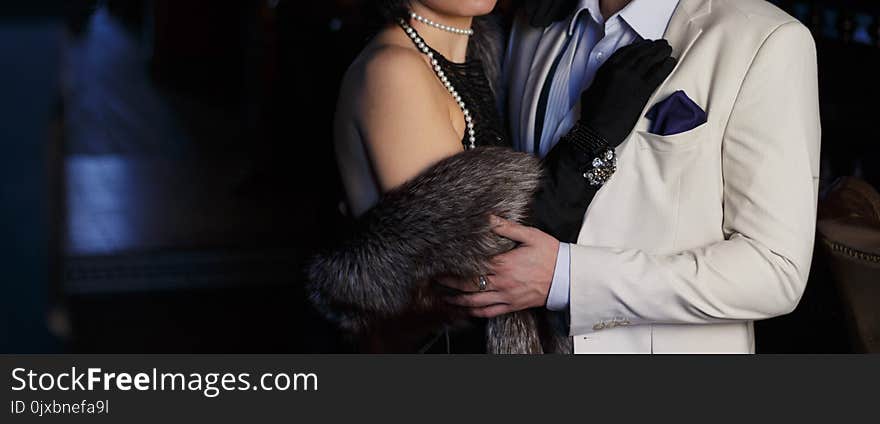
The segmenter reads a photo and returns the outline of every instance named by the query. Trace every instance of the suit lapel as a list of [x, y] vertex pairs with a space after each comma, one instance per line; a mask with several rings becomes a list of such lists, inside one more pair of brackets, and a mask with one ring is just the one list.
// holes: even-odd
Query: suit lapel
[[[665, 87], [676, 74], [693, 46], [703, 33], [703, 19], [710, 14], [712, 0], [680, 0], [678, 8], [674, 13], [664, 36], [673, 48], [673, 56], [679, 59], [676, 67], [670, 75], [654, 93], [643, 111], [642, 116], [644, 117], [653, 105], [661, 99], [657, 99], [661, 94], [666, 92]], [[647, 124], [643, 118], [640, 122], [640, 126], [645, 126], [645, 128], [635, 128], [639, 130], [647, 129]]]
[[[568, 25], [564, 21], [555, 24], [544, 30], [540, 35], [530, 34], [523, 36], [523, 42], [518, 48], [534, 51], [533, 59], [528, 65], [526, 81], [520, 99], [513, 99], [512, 105], [518, 105], [518, 112], [512, 116], [518, 116], [517, 124], [519, 149], [525, 151], [533, 144], [535, 120], [539, 98], [553, 63], [565, 43]], [[710, 13], [712, 0], [680, 0], [678, 7], [673, 15], [664, 37], [670, 42], [679, 63], [674, 71], [654, 94], [646, 106], [642, 116], [658, 101], [657, 97], [664, 92], [664, 88], [676, 73], [692, 47], [702, 34], [703, 30], [702, 20]], [[636, 130], [644, 130], [649, 125], [641, 120]]]
[[[704, 24], [703, 19], [709, 15], [712, 0], [681, 0], [673, 16], [664, 36], [673, 48], [673, 55], [678, 58], [678, 64], [671, 74], [654, 93], [648, 102], [634, 131], [646, 131], [650, 123], [644, 116], [663, 94], [670, 90], [667, 86], [679, 71], [689, 52], [703, 33]], [[597, 194], [588, 208], [578, 242], [582, 244], [596, 243], [599, 237], [596, 231], [603, 226], [594, 227], [590, 226], [590, 217], [596, 214], [601, 216], [600, 220], [608, 219], [613, 221], [615, 214], [612, 209], [639, 207], [632, 203], [631, 188], [618, 187], [619, 184], [632, 184], [636, 181], [628, 178], [624, 183], [618, 176], [610, 180]], [[626, 168], [633, 166], [636, 147], [632, 136], [616, 149], [622, 165], [618, 172], [629, 172]]]
[[[650, 108], [658, 101], [658, 97], [664, 92], [664, 88], [678, 70], [680, 64], [702, 33], [702, 26], [699, 20], [711, 11], [711, 0], [680, 0], [678, 7], [671, 19], [664, 36], [673, 48], [673, 56], [677, 58], [679, 63], [670, 75], [654, 93], [646, 105], [641, 116], [645, 116]], [[580, 105], [576, 103], [556, 129], [554, 133], [557, 140], [564, 135], [563, 128], [570, 128], [573, 123], [580, 115]], [[641, 121], [636, 130], [644, 130], [639, 126], [648, 124]]]

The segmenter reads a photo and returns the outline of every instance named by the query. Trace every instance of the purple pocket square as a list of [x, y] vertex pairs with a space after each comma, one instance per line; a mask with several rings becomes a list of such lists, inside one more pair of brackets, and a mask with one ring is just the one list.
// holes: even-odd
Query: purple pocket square
[[679, 90], [674, 93], [664, 100], [654, 105], [645, 116], [652, 121], [649, 130], [650, 133], [661, 136], [669, 136], [679, 134], [694, 129], [707, 122], [707, 114], [703, 109], [687, 96], [684, 91]]

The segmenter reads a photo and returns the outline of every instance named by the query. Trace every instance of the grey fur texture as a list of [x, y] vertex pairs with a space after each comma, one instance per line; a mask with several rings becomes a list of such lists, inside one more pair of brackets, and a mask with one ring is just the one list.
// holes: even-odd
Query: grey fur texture
[[[376, 320], [393, 318], [409, 311], [444, 313], [450, 323], [457, 320], [456, 314], [442, 302], [430, 284], [439, 276], [471, 278], [488, 273], [488, 259], [515, 247], [515, 243], [492, 233], [488, 217], [491, 213], [520, 223], [526, 220], [530, 203], [542, 177], [540, 162], [532, 156], [497, 147], [484, 147], [454, 155], [436, 164], [412, 180], [386, 194], [378, 204], [364, 215], [355, 234], [338, 249], [316, 258], [309, 267], [309, 291], [312, 304], [350, 333], [365, 333]], [[529, 354], [549, 352], [570, 353], [570, 340], [559, 332], [558, 317], [549, 316], [544, 310], [520, 312], [490, 320], [487, 335], [487, 352], [502, 354]]]

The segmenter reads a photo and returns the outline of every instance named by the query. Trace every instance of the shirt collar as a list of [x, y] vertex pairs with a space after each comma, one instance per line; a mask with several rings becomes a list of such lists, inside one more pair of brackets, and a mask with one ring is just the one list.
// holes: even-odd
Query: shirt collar
[[[644, 39], [656, 40], [662, 38], [680, 0], [633, 0], [616, 15], [625, 21], [630, 27]], [[579, 0], [578, 5], [571, 19], [569, 27], [569, 35], [573, 34], [575, 27], [582, 12], [587, 11], [596, 23], [603, 23], [598, 0]]]
[[602, 22], [601, 12], [599, 5], [599, 0], [579, 0], [576, 8], [570, 20], [568, 34], [569, 36], [573, 35], [575, 28], [582, 13], [586, 11], [592, 18], [595, 22]]

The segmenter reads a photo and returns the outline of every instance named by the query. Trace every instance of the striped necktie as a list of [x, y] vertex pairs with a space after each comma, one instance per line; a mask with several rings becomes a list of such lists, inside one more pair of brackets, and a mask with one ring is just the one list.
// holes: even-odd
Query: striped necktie
[[590, 48], [580, 48], [587, 43], [587, 20], [592, 18], [584, 9], [579, 15], [575, 30], [566, 42], [566, 46], [555, 59], [539, 98], [534, 137], [534, 152], [543, 158], [557, 141], [552, 139], [560, 123], [574, 106], [588, 82], [583, 80], [588, 64]]

